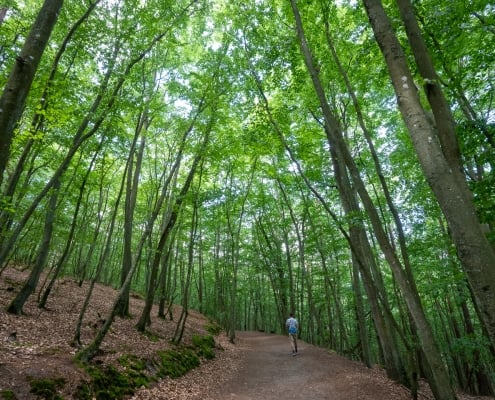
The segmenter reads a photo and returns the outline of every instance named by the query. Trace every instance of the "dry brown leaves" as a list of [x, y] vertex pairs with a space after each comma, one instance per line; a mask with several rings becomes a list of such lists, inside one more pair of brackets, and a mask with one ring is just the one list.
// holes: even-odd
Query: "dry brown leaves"
[[[25, 315], [19, 316], [9, 314], [4, 311], [28, 275], [28, 271], [7, 268], [0, 277], [0, 390], [14, 390], [18, 399], [28, 400], [36, 398], [29, 392], [29, 379], [64, 377], [67, 383], [60, 395], [69, 400], [75, 388], [86, 376], [73, 362], [76, 350], [71, 345], [79, 313], [88, 289], [88, 282], [81, 285], [69, 278], [61, 279], [56, 283], [46, 309], [39, 309], [37, 305], [38, 292], [32, 295], [24, 307]], [[206, 400], [214, 390], [235, 375], [242, 365], [246, 347], [231, 344], [224, 335], [216, 337], [218, 349], [216, 359], [209, 361], [204, 361], [201, 366], [178, 379], [165, 379], [150, 388], [141, 388], [131, 400]], [[176, 326], [176, 322], [155, 317], [157, 310], [153, 310], [149, 335], [140, 334], [134, 327], [142, 309], [143, 301], [134, 296], [129, 304], [133, 318], [115, 320], [102, 345], [102, 352], [94, 362], [117, 365], [118, 358], [125, 354], [133, 354], [142, 358], [152, 358], [157, 351], [168, 348]], [[83, 344], [89, 343], [109, 311], [116, 294], [114, 289], [100, 285], [96, 285], [82, 328], [81, 337]], [[191, 310], [187, 321], [184, 342], [189, 343], [193, 334], [205, 334], [206, 317]], [[352, 376], [352, 383], [365, 386], [371, 374], [377, 374], [373, 379], [388, 380], [381, 369], [363, 371], [363, 377]], [[424, 386], [419, 399], [433, 399]], [[179, 317], [180, 307], [173, 307], [175, 319]], [[461, 395], [461, 400], [473, 400], [477, 398]], [[391, 382], [390, 391], [399, 390]], [[350, 376], [357, 371], [349, 369]], [[236, 381], [229, 380], [231, 385]]]
[[[5, 310], [30, 272], [7, 268], [0, 277], [0, 390], [14, 390], [18, 399], [35, 399], [30, 392], [29, 379], [64, 377], [67, 383], [60, 394], [68, 400], [75, 388], [86, 376], [74, 363], [73, 358], [77, 350], [71, 345], [80, 311], [89, 287], [88, 283], [79, 284], [68, 277], [57, 281], [48, 302], [46, 309], [39, 309], [37, 303], [38, 291], [30, 297], [24, 308], [24, 315], [18, 316], [6, 313]], [[157, 310], [153, 310], [149, 335], [140, 334], [134, 327], [142, 309], [143, 301], [136, 297], [131, 297], [130, 310], [133, 318], [115, 320], [102, 345], [102, 351], [93, 362], [117, 365], [118, 358], [125, 354], [132, 354], [144, 358], [152, 358], [158, 350], [169, 348], [177, 322], [155, 317]], [[134, 399], [188, 399], [197, 394], [212, 382], [219, 381], [226, 372], [234, 368], [229, 365], [231, 357], [235, 361], [236, 348], [221, 337], [217, 337], [219, 347], [217, 359], [207, 362], [195, 371], [180, 379], [166, 379], [154, 388], [142, 390], [135, 395]], [[96, 285], [82, 326], [81, 340], [85, 345], [92, 340], [103, 319], [107, 315], [116, 296], [116, 290], [100, 285]], [[189, 343], [193, 334], [206, 334], [205, 327], [208, 320], [197, 312], [191, 311], [187, 320], [183, 342]], [[173, 316], [178, 319], [180, 307], [173, 306]], [[213, 371], [210, 377], [208, 371]]]

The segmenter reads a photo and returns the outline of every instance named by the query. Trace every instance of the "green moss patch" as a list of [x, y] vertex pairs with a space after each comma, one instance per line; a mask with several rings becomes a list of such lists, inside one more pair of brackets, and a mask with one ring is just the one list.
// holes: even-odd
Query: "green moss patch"
[[55, 378], [53, 379], [34, 379], [30, 381], [31, 393], [37, 396], [42, 399], [49, 400], [59, 400], [64, 399], [59, 395], [57, 393], [58, 390], [63, 388], [65, 384], [65, 378]]
[[208, 324], [204, 325], [206, 330], [210, 335], [215, 336], [221, 333], [222, 329], [220, 325], [219, 325], [214, 321], [210, 320]]
[[168, 376], [172, 378], [176, 378], [182, 376], [187, 372], [200, 365], [200, 360], [197, 354], [191, 348], [182, 348], [179, 350], [172, 349], [159, 352], [158, 354], [160, 358], [159, 365], [158, 376], [161, 377]]
[[17, 398], [12, 390], [3, 390], [5, 391], [0, 391], [0, 399], [5, 400], [17, 400]]
[[120, 368], [116, 368], [112, 366], [92, 365], [84, 366], [91, 379], [78, 386], [74, 398], [80, 400], [89, 400], [96, 398], [100, 400], [113, 399], [121, 399], [127, 395], [132, 395], [139, 387], [148, 387], [150, 383], [166, 376], [176, 378], [199, 366], [201, 358], [210, 359], [215, 358], [215, 342], [213, 336], [209, 335], [205, 336], [193, 335], [191, 346], [179, 346], [158, 352], [154, 360], [143, 359], [133, 355], [122, 356], [119, 360]]
[[192, 340], [193, 345], [197, 352], [198, 356], [203, 357], [207, 359], [211, 359], [215, 358], [215, 354], [214, 350], [215, 346], [215, 342], [213, 336], [209, 335], [205, 336], [193, 335]]
[[134, 393], [135, 386], [133, 384], [132, 379], [125, 374], [119, 371], [112, 365], [101, 367], [89, 366], [86, 369], [91, 378], [90, 382], [84, 382], [78, 386], [74, 398], [81, 400], [89, 400], [96, 398], [100, 400], [121, 399], [126, 395], [130, 395]]

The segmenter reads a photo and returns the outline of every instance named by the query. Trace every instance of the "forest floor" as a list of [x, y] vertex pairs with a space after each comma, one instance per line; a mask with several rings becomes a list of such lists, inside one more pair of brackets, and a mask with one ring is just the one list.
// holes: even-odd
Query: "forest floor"
[[[216, 337], [216, 358], [209, 361], [204, 360], [200, 366], [179, 378], [165, 378], [151, 387], [139, 389], [130, 399], [135, 400], [276, 400], [282, 397], [286, 399], [379, 400], [403, 400], [411, 398], [408, 391], [403, 387], [389, 380], [380, 368], [367, 369], [362, 363], [346, 359], [330, 351], [300, 342], [298, 356], [292, 358], [288, 337], [257, 332], [238, 332], [235, 344], [231, 344], [223, 333]], [[63, 278], [56, 283], [46, 309], [38, 309], [37, 304], [38, 293], [33, 294], [24, 307], [24, 315], [17, 316], [6, 313], [6, 308], [28, 275], [28, 271], [8, 268], [0, 274], [0, 393], [9, 390], [14, 392], [17, 399], [28, 400], [38, 398], [30, 393], [30, 380], [63, 377], [66, 383], [58, 394], [64, 399], [70, 399], [75, 387], [88, 378], [74, 361], [76, 349], [71, 346], [77, 319], [88, 288], [87, 282], [80, 286], [71, 278]], [[130, 304], [132, 318], [115, 320], [103, 343], [101, 351], [94, 363], [116, 365], [119, 356], [131, 354], [144, 358], [151, 357], [158, 351], [169, 348], [177, 322], [153, 317], [148, 336], [141, 334], [134, 328], [144, 301], [133, 295]], [[117, 293], [114, 289], [97, 284], [82, 328], [81, 339], [86, 345], [92, 338], [107, 313]], [[196, 312], [190, 311], [183, 341], [189, 344], [193, 334], [205, 335], [208, 319]], [[426, 385], [422, 384], [419, 399], [434, 399]], [[459, 400], [479, 400], [488, 398], [476, 397], [459, 394]], [[174, 307], [173, 314], [176, 320], [180, 312], [180, 307]]]

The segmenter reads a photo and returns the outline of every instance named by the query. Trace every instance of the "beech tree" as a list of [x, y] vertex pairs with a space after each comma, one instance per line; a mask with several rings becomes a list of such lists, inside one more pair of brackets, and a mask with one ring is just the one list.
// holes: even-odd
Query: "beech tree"
[[[10, 136], [2, 136], [4, 146], [0, 203], [0, 268], [29, 267], [30, 277], [12, 295], [11, 312], [22, 313], [22, 304], [39, 294], [39, 307], [44, 307], [60, 276], [72, 276], [88, 289], [71, 338], [81, 360], [98, 357], [98, 349], [115, 318], [127, 317], [129, 293], [138, 292], [145, 300], [135, 328], [145, 333], [154, 311], [175, 326], [174, 342], [182, 342], [189, 311], [196, 308], [219, 323], [233, 342], [238, 328], [283, 333], [286, 316], [292, 311], [300, 318], [302, 339], [373, 366], [382, 365], [388, 376], [408, 386], [415, 398], [419, 379], [427, 380], [436, 399], [454, 399], [457, 390], [493, 396], [494, 356], [493, 347], [493, 261], [494, 225], [493, 90], [495, 60], [489, 50], [495, 46], [492, 5], [486, 0], [468, 2], [440, 0], [382, 2], [378, 0], [229, 2], [98, 0], [61, 9], [60, 23], [53, 25]], [[33, 1], [5, 2], [6, 12], [0, 9], [0, 85], [6, 89], [27, 39], [26, 34], [39, 12]], [[85, 330], [93, 290], [99, 282], [118, 289], [99, 332]], [[183, 306], [175, 316], [173, 303]]]
[[452, 239], [456, 245], [459, 258], [463, 265], [486, 332], [495, 350], [495, 268], [495, 250], [489, 242], [481, 225], [474, 205], [473, 198], [461, 170], [461, 163], [452, 116], [444, 98], [439, 82], [417, 24], [414, 12], [409, 0], [399, 1], [399, 6], [420, 75], [424, 82], [424, 89], [433, 112], [434, 120], [431, 120], [421, 104], [414, 79], [407, 64], [405, 56], [380, 1], [364, 0], [365, 4], [375, 35], [385, 57], [401, 111], [426, 178], [431, 187], [448, 222]]
[[22, 50], [16, 58], [11, 73], [0, 98], [0, 185], [2, 184], [4, 173], [10, 153], [10, 148], [15, 129], [23, 112], [26, 100], [41, 58], [48, 43], [52, 31], [56, 23], [58, 15], [63, 4], [63, 0], [45, 0], [32, 27], [27, 37]]

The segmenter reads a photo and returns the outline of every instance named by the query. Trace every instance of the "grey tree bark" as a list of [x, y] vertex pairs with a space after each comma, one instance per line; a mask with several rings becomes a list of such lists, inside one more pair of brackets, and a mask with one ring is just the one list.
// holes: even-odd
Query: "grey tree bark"
[[296, 23], [296, 29], [301, 51], [304, 57], [307, 69], [310, 76], [323, 113], [326, 131], [330, 145], [335, 147], [338, 157], [344, 159], [358, 193], [370, 220], [376, 237], [382, 251], [400, 288], [418, 333], [419, 339], [424, 350], [431, 372], [429, 383], [437, 400], [454, 400], [456, 396], [451, 385], [446, 367], [443, 362], [440, 351], [436, 342], [430, 325], [426, 317], [418, 296], [389, 240], [380, 220], [378, 213], [367, 191], [352, 157], [345, 143], [338, 123], [327, 102], [325, 93], [317, 71], [309, 45], [306, 39], [301, 18], [296, 0], [291, 0], [291, 5]]
[[59, 12], [63, 4], [63, 0], [45, 0], [32, 27], [21, 52], [17, 57], [1, 97], [0, 98], [0, 185], [2, 184], [4, 172], [6, 168], [10, 153], [10, 149], [15, 129], [23, 113], [26, 100], [28, 96], [35, 74], [44, 51], [47, 45], [53, 29], [57, 21]]
[[[404, 53], [380, 0], [363, 0], [377, 41], [385, 59], [397, 98], [398, 105], [427, 181], [436, 197], [448, 224], [451, 236], [456, 247], [458, 256], [463, 266], [485, 332], [491, 343], [493, 351], [495, 343], [495, 251], [486, 237], [478, 218], [471, 193], [459, 168], [452, 137], [448, 134], [449, 114], [441, 103], [439, 82], [427, 75], [424, 77], [426, 93], [436, 97], [434, 102], [431, 98], [430, 103], [435, 110], [434, 114], [436, 125], [428, 116], [421, 104], [416, 86]], [[425, 54], [416, 54], [422, 57], [421, 64], [425, 74], [429, 71]], [[420, 53], [419, 44], [413, 43], [413, 51]], [[438, 124], [443, 133], [439, 134]]]

